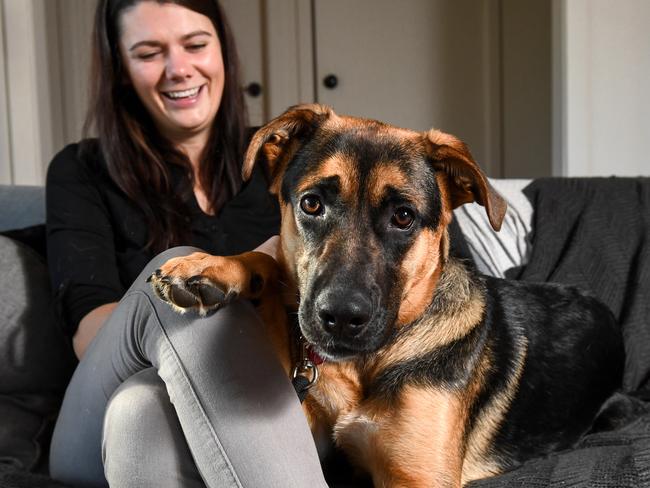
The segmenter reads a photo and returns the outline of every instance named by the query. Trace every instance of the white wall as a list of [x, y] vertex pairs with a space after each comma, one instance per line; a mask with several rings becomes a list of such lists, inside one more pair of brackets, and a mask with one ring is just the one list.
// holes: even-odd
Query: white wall
[[[566, 176], [603, 175], [650, 175], [650, 0], [552, 0], [553, 46], [553, 174]], [[91, 0], [0, 0], [0, 183], [42, 184], [49, 159], [65, 143], [79, 139], [86, 97], [85, 88], [91, 12], [95, 2]], [[265, 0], [267, 47], [275, 47], [267, 52], [268, 79], [284, 82], [267, 85], [266, 113], [272, 117], [297, 98], [302, 100], [312, 98], [313, 79], [308, 75], [311, 68], [307, 54], [310, 48], [308, 3], [301, 0]], [[290, 11], [292, 16], [281, 16]]]
[[3, 144], [0, 154], [0, 173], [3, 183], [28, 184], [40, 184], [43, 179], [43, 160], [53, 154], [53, 133], [49, 86], [48, 57], [44, 48], [47, 44], [45, 38], [45, 21], [43, 0], [2, 0], [2, 22], [0, 26], [4, 39], [1, 74], [3, 75], [4, 89], [0, 97], [5, 110], [3, 115], [6, 127], [0, 138]]
[[500, 17], [501, 26], [502, 58], [501, 62], [502, 78], [501, 98], [502, 108], [502, 176], [510, 178], [528, 178], [548, 176], [552, 173], [552, 108], [551, 104], [552, 96], [551, 81], [552, 77], [551, 22], [552, 9], [548, 0], [501, 0]]
[[556, 120], [563, 127], [556, 134], [561, 138], [557, 155], [561, 158], [558, 168], [566, 176], [650, 175], [650, 0], [562, 0], [559, 8], [562, 51], [554, 51], [562, 59], [558, 66], [559, 81], [556, 86], [560, 100], [555, 107], [562, 112]]
[[47, 166], [54, 155], [67, 143], [80, 139], [86, 102], [87, 70], [94, 1], [88, 0], [0, 0], [0, 183], [38, 185], [43, 185]]
[[52, 37], [53, 25], [48, 15], [50, 4], [47, 0], [0, 0], [2, 12], [0, 30], [3, 40], [0, 71], [4, 84], [0, 97], [0, 107], [4, 108], [0, 128], [0, 179], [1, 183], [26, 184], [43, 184], [46, 165], [59, 148], [62, 137], [62, 128], [60, 113], [61, 103], [52, 69], [56, 71], [58, 63], [52, 54], [56, 37]]

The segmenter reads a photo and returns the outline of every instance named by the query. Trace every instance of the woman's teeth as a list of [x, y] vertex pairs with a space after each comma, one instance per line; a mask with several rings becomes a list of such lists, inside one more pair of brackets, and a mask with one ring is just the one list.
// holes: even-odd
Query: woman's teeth
[[164, 92], [166, 96], [172, 99], [190, 98], [197, 95], [201, 87], [196, 87], [189, 89], [180, 91], [176, 91]]

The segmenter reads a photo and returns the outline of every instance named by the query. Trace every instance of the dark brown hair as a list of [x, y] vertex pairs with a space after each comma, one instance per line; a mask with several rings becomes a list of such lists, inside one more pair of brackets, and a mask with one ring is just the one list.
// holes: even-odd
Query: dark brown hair
[[[122, 12], [143, 0], [100, 0], [95, 14], [89, 108], [84, 129], [86, 135], [95, 128], [110, 176], [121, 189], [145, 214], [149, 232], [148, 248], [156, 253], [172, 246], [182, 244], [183, 233], [187, 231], [187, 204], [194, 182], [189, 159], [177, 149], [157, 131], [150, 116], [131, 86], [124, 83], [125, 73], [119, 50], [119, 23]], [[238, 192], [242, 184], [241, 167], [245, 145], [245, 109], [241, 87], [239, 62], [232, 34], [226, 18], [217, 0], [154, 0], [160, 3], [174, 3], [209, 17], [219, 37], [225, 72], [224, 88], [220, 106], [212, 127], [212, 133], [201, 157], [199, 180], [209, 200], [213, 212], [218, 212], [224, 204]], [[172, 175], [175, 166], [185, 173], [180, 188], [174, 186]]]

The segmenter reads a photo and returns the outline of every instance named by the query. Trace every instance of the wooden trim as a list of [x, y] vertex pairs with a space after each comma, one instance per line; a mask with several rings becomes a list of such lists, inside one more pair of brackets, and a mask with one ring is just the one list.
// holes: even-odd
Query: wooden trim
[[298, 103], [310, 103], [316, 101], [315, 94], [315, 71], [314, 67], [315, 57], [315, 51], [313, 31], [314, 31], [313, 5], [313, 1], [308, 2], [296, 0], [297, 18], [297, 35], [298, 59]]
[[43, 184], [41, 131], [44, 124], [38, 119], [44, 115], [39, 106], [37, 79], [39, 75], [36, 56], [35, 11], [38, 5], [32, 0], [4, 0], [5, 28], [5, 45], [7, 73], [6, 86], [11, 143], [12, 184]]
[[591, 17], [590, 0], [563, 1], [563, 37], [564, 43], [562, 47], [563, 62], [562, 87], [564, 105], [562, 111], [564, 125], [562, 129], [563, 153], [565, 164], [564, 171], [566, 176], [585, 176], [591, 173], [590, 163], [591, 159], [591, 99], [589, 42], [590, 42], [589, 22]]
[[268, 78], [268, 107], [267, 114], [272, 118], [282, 113], [287, 107], [301, 102], [313, 102], [313, 78], [312, 61], [313, 51], [311, 39], [311, 3], [303, 0], [266, 0], [265, 10], [266, 14], [265, 18], [267, 38], [265, 55], [266, 71]]
[[483, 101], [484, 105], [483, 116], [483, 123], [485, 128], [484, 139], [486, 161], [480, 162], [490, 177], [502, 178], [504, 174], [503, 153], [503, 105], [502, 82], [503, 73], [501, 41], [502, 36], [501, 29], [501, 16], [502, 0], [496, 0], [492, 2], [482, 2], [484, 23], [483, 38], [483, 54], [484, 84]]
[[5, 57], [5, 41], [4, 2], [0, 0], [0, 184], [9, 184], [13, 182], [12, 172], [11, 149], [11, 138], [9, 118], [7, 84], [6, 79], [7, 75], [6, 70], [8, 63]]
[[36, 77], [34, 85], [35, 90], [36, 110], [32, 115], [39, 126], [40, 140], [40, 158], [35, 163], [36, 184], [44, 184], [47, 167], [54, 156], [62, 147], [64, 133], [62, 119], [61, 83], [59, 67], [61, 55], [58, 48], [58, 26], [56, 22], [56, 5], [49, 0], [31, 0], [33, 4], [33, 60], [35, 64], [33, 71]]
[[58, 60], [60, 68], [59, 77], [59, 89], [62, 102], [62, 112], [61, 117], [63, 130], [62, 139], [62, 144], [79, 140], [82, 136], [82, 129], [86, 114], [89, 90], [88, 84], [92, 37], [93, 20], [96, 4], [96, 0], [56, 0], [56, 21], [59, 31], [59, 36], [57, 49], [59, 50]]
[[552, 0], [551, 15], [552, 71], [552, 156], [552, 176], [565, 176], [567, 173], [566, 162], [567, 164], [566, 129], [566, 58], [565, 54], [566, 42], [566, 0]]

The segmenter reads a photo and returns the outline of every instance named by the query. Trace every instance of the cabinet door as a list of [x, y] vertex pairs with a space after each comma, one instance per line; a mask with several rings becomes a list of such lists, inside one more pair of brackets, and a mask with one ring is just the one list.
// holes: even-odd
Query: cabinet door
[[498, 15], [494, 2], [471, 0], [314, 0], [316, 77], [317, 101], [334, 107], [337, 112], [379, 119], [396, 125], [419, 130], [435, 127], [456, 134], [468, 143], [481, 163], [494, 159], [491, 145], [499, 139], [494, 132], [499, 124], [490, 124], [498, 108], [490, 94], [499, 92], [493, 80], [496, 70], [491, 58], [497, 52], [494, 15]]
[[[245, 99], [248, 109], [250, 126], [260, 126], [266, 121], [265, 104], [265, 98], [267, 91], [263, 78], [263, 37], [261, 0], [220, 0], [232, 28], [242, 66], [242, 80], [245, 91]], [[257, 84], [261, 89], [260, 93], [256, 95], [252, 84]]]

